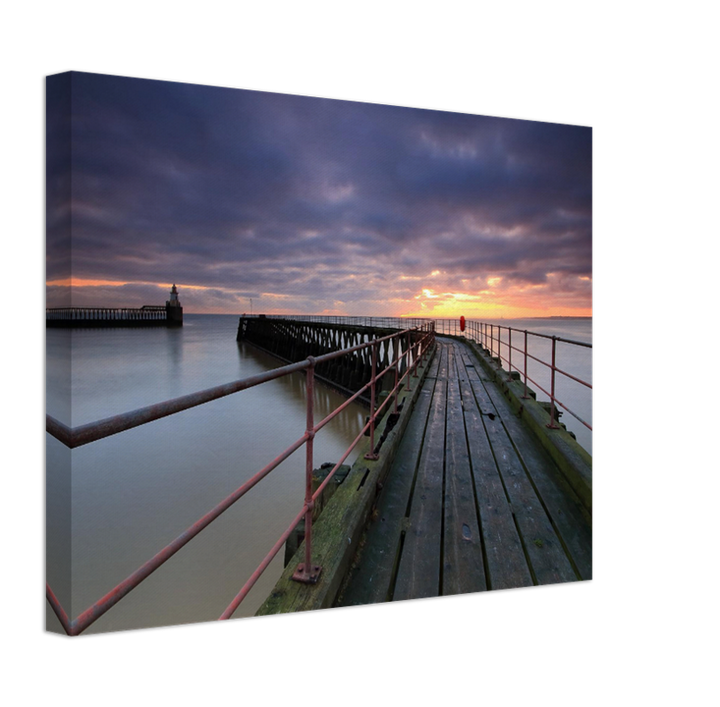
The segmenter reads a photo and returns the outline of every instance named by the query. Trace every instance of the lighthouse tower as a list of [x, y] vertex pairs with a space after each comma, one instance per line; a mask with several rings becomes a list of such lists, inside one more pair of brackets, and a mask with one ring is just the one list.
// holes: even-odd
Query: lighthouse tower
[[173, 284], [170, 294], [170, 299], [166, 301], [166, 307], [167, 321], [169, 326], [182, 326], [183, 322], [183, 310], [180, 302], [178, 298], [178, 292], [175, 284]]

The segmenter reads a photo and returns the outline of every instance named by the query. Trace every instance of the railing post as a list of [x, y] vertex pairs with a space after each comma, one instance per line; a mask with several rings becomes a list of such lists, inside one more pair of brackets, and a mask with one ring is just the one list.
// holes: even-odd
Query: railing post
[[393, 339], [393, 352], [395, 360], [394, 383], [394, 399], [393, 412], [397, 415], [398, 407], [398, 402], [399, 392], [398, 388], [399, 378], [399, 371], [400, 357], [398, 351], [399, 348], [397, 342], [400, 337], [398, 336]]
[[314, 430], [314, 378], [315, 360], [311, 355], [308, 359], [310, 364], [306, 371], [306, 467], [305, 502], [305, 562], [299, 564], [292, 578], [296, 581], [308, 584], [316, 584], [322, 569], [319, 565], [313, 565], [311, 560], [312, 548], [312, 521], [314, 502], [313, 503], [312, 479], [314, 462], [313, 458]]
[[552, 336], [552, 354], [551, 377], [551, 396], [550, 423], [545, 426], [550, 429], [559, 429], [559, 426], [555, 422], [555, 376], [556, 366], [555, 368], [556, 360], [556, 337]]
[[528, 381], [527, 372], [528, 348], [527, 344], [528, 342], [528, 331], [524, 329], [524, 393], [522, 397], [524, 400], [529, 398], [527, 390], [527, 379]]
[[413, 377], [418, 379], [418, 371], [420, 350], [420, 346], [419, 341], [417, 347], [414, 357], [413, 368]]
[[508, 357], [508, 366], [509, 368], [508, 373], [508, 377], [507, 381], [509, 382], [513, 380], [512, 375], [512, 329], [508, 326], [508, 338], [509, 336], [508, 345], [509, 352]]
[[411, 355], [410, 346], [410, 331], [407, 334], [406, 354], [407, 358], [406, 366], [407, 384], [407, 392], [411, 392], [411, 372], [410, 353]]
[[380, 457], [375, 452], [375, 412], [376, 390], [377, 351], [377, 344], [375, 341], [372, 348], [372, 371], [371, 380], [370, 435], [370, 451], [364, 455], [364, 458], [370, 460], [376, 460]]

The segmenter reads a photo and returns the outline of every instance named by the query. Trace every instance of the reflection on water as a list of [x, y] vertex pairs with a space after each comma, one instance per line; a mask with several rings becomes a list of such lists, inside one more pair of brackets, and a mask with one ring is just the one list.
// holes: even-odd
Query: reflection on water
[[[297, 373], [73, 450], [71, 460], [72, 596], [62, 589], [61, 562], [49, 556], [46, 577], [71, 617], [77, 616], [301, 436], [305, 428], [305, 374]], [[278, 367], [278, 360], [236, 340], [237, 316], [187, 315], [183, 329], [47, 330], [48, 412], [74, 426]], [[301, 448], [86, 631], [94, 632], [217, 619], [303, 504], [305, 450]], [[354, 403], [323, 429], [315, 440], [315, 467], [326, 461], [337, 461], [361, 429], [366, 410]], [[252, 615], [275, 583], [282, 569], [281, 551], [234, 616]], [[48, 554], [52, 553], [67, 530], [67, 503], [47, 502]], [[67, 450], [47, 434], [48, 497], [54, 494], [55, 470], [67, 463]], [[345, 398], [319, 383], [315, 388], [315, 420], [321, 420]], [[67, 343], [72, 342], [72, 412], [63, 407], [62, 381], [67, 379]], [[58, 621], [48, 608], [48, 626]]]

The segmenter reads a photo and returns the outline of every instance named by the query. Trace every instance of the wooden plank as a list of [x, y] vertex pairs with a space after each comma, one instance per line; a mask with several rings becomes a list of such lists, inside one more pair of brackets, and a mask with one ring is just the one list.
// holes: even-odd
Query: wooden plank
[[[463, 347], [461, 351], [461, 357], [465, 370], [469, 367], [476, 367], [476, 362], [470, 354], [470, 353], [466, 347]], [[462, 371], [460, 375], [463, 375]]]
[[437, 380], [431, 404], [431, 410], [418, 469], [417, 478], [412, 497], [408, 527], [404, 540], [393, 596], [393, 600], [438, 596], [440, 589], [440, 568], [442, 517], [442, 498], [444, 467], [445, 417], [447, 381]]
[[447, 380], [448, 360], [449, 348], [448, 344], [444, 343], [439, 343], [439, 347], [442, 353], [442, 356], [439, 362], [438, 372], [437, 375], [438, 379]]
[[377, 504], [377, 513], [370, 523], [356, 565], [351, 569], [347, 585], [337, 605], [346, 606], [385, 602], [389, 600], [411, 491], [415, 476], [435, 384], [435, 380], [426, 380], [421, 391], [396, 456]]
[[452, 344], [446, 345], [447, 357], [447, 369], [444, 377], [448, 380], [455, 378], [457, 378], [456, 369], [454, 358], [455, 354], [455, 348]]
[[494, 419], [488, 414], [484, 416], [484, 423], [497, 465], [500, 472], [535, 579], [538, 584], [545, 584], [572, 581], [578, 578], [551, 523], [526, 474], [521, 462], [485, 388], [489, 383], [484, 384], [473, 377], [473, 371], [469, 368], [470, 385], [484, 413], [492, 411]]
[[487, 584], [489, 589], [502, 589], [527, 586], [531, 586], [533, 582], [513, 516], [492, 452], [470, 384], [467, 380], [461, 380], [460, 384], [471, 464], [474, 480], [487, 566]]
[[483, 386], [480, 386], [476, 391], [474, 384], [480, 382], [485, 383], [489, 382], [487, 378], [482, 378], [480, 374], [482, 372], [475, 368], [468, 366], [466, 368], [467, 378], [473, 385], [473, 389], [480, 411], [485, 415], [492, 414], [497, 416], [497, 411], [494, 406], [492, 400]]
[[567, 482], [553, 461], [523, 422], [515, 416], [509, 402], [495, 386], [487, 386], [487, 392], [514, 443], [516, 450], [532, 481], [539, 496], [581, 579], [588, 580], [592, 578], [592, 527], [586, 511], [577, 495]]
[[488, 384], [480, 394], [486, 396], [487, 404], [498, 413], [519, 457], [546, 512], [551, 519], [560, 540], [575, 569], [575, 578], [590, 579], [594, 578], [593, 557], [593, 530], [580, 499], [564, 478], [553, 461], [521, 419], [516, 416], [507, 399], [496, 385]]
[[448, 384], [447, 405], [444, 523], [443, 532], [443, 555], [442, 594], [447, 595], [481, 591], [487, 589], [483, 559], [483, 553], [466, 437], [462, 405], [456, 371], [451, 370], [451, 379]]
[[430, 366], [428, 370], [427, 377], [430, 378], [437, 378], [439, 365], [441, 359], [443, 354], [443, 348], [439, 343], [436, 347], [436, 351]]

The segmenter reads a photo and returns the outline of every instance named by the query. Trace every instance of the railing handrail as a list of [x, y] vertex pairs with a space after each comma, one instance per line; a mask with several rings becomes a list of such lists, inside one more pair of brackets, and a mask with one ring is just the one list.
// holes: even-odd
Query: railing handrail
[[[370, 439], [370, 458], [374, 458], [374, 435], [376, 419], [383, 407], [394, 397], [397, 412], [397, 394], [402, 381], [414, 371], [434, 340], [434, 327], [430, 324], [400, 331], [348, 348], [307, 359], [224, 385], [218, 386], [71, 429], [51, 416], [46, 414], [46, 431], [68, 447], [77, 447], [190, 408], [304, 369], [307, 376], [307, 429], [299, 439], [163, 549], [74, 620], [70, 620], [50, 586], [46, 582], [46, 597], [68, 635], [77, 635], [98, 619], [280, 464], [304, 444], [307, 448], [306, 475], [306, 496], [303, 508], [273, 547], [220, 618], [230, 618], [304, 514], [306, 526], [306, 557], [304, 577], [300, 569], [296, 573], [298, 581], [312, 582], [311, 547], [312, 513], [315, 499], [369, 429]], [[313, 421], [313, 395], [315, 365], [373, 346], [373, 367], [370, 381], [317, 425]], [[315, 434], [369, 386], [371, 390], [371, 414], [362, 430], [314, 494], [311, 490], [313, 465], [312, 446]], [[380, 343], [397, 338], [401, 342], [407, 336], [407, 347], [403, 352], [394, 351], [396, 359], [378, 374], [376, 366], [376, 353]], [[382, 405], [375, 409], [375, 383], [392, 368], [396, 369], [395, 386]], [[405, 372], [399, 378], [398, 371], [402, 357], [407, 357]], [[422, 337], [411, 345], [410, 340], [412, 332], [423, 333]], [[416, 348], [412, 364], [409, 357]]]
[[415, 328], [436, 321], [432, 318], [412, 317], [386, 317], [330, 315], [273, 314], [246, 314], [241, 317], [247, 319], [282, 319], [312, 323], [319, 323], [362, 326], [377, 328], [405, 329], [410, 327]]

